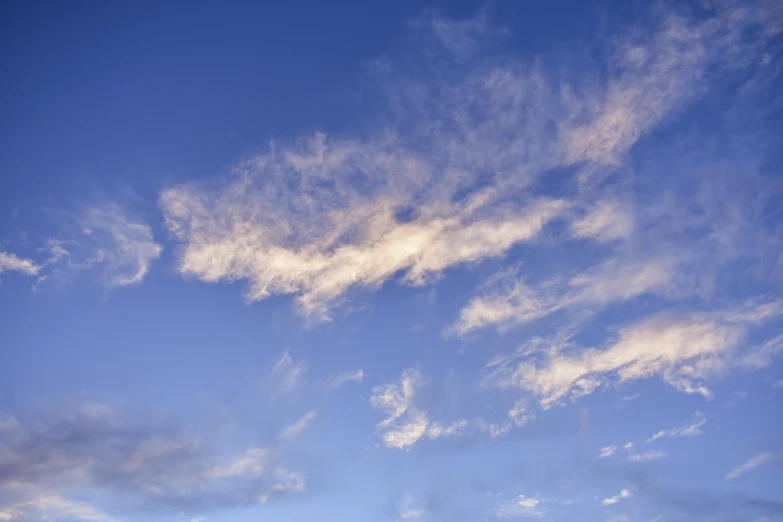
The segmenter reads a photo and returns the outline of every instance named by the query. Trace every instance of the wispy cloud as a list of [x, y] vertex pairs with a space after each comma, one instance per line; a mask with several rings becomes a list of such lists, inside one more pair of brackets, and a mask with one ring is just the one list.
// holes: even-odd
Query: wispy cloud
[[307, 370], [307, 364], [303, 361], [294, 361], [288, 350], [284, 350], [275, 362], [271, 371], [271, 378], [273, 389], [273, 393], [289, 393], [294, 391], [301, 385]]
[[44, 520], [58, 520], [62, 519], [95, 522], [116, 522], [118, 519], [108, 515], [86, 502], [77, 502], [68, 500], [57, 494], [49, 494], [30, 499], [0, 510], [0, 520], [28, 520], [34, 517]]
[[752, 301], [738, 307], [707, 314], [676, 315], [667, 313], [657, 315], [621, 329], [616, 339], [603, 349], [581, 348], [566, 344], [564, 348], [534, 354], [543, 360], [538, 365], [528, 350], [520, 351], [520, 357], [525, 354], [524, 360], [518, 363], [516, 357], [506, 358], [490, 363], [487, 381], [491, 385], [524, 389], [539, 397], [541, 406], [547, 408], [568, 398], [575, 399], [591, 393], [604, 384], [614, 382], [620, 383], [659, 376], [672, 386], [686, 393], [697, 393], [710, 397], [710, 391], [702, 382], [708, 378], [719, 375], [735, 361], [732, 351], [745, 336], [747, 329], [754, 325], [778, 317], [783, 310], [779, 301], [762, 302]]
[[8, 271], [13, 271], [20, 272], [24, 274], [32, 276], [38, 274], [42, 267], [29, 259], [21, 258], [12, 253], [0, 251], [0, 273]]
[[602, 502], [603, 505], [612, 505], [618, 503], [622, 499], [628, 498], [632, 496], [632, 492], [627, 489], [623, 489], [620, 493], [614, 496], [608, 497], [603, 499]]
[[362, 369], [354, 371], [347, 371], [333, 376], [328, 379], [328, 389], [335, 390], [351, 382], [355, 382], [357, 383], [362, 382], [365, 376]]
[[524, 495], [519, 495], [519, 497], [512, 502], [501, 504], [495, 508], [495, 512], [498, 518], [520, 518], [524, 517], [537, 518], [541, 518], [545, 515], [542, 506], [542, 500], [538, 498]]
[[282, 431], [280, 437], [283, 440], [289, 440], [297, 437], [305, 431], [305, 430], [316, 416], [316, 412], [312, 410], [308, 412], [295, 422], [286, 426]]
[[425, 384], [425, 380], [416, 369], [411, 368], [403, 371], [398, 383], [388, 384], [373, 388], [369, 403], [374, 407], [385, 411], [388, 417], [376, 425], [376, 430], [383, 433], [383, 441], [385, 446], [390, 448], [405, 449], [413, 445], [423, 437], [433, 439], [454, 437], [463, 435], [468, 424], [467, 420], [459, 420], [445, 426], [440, 423], [431, 421], [427, 413], [418, 409], [415, 404], [415, 398], [418, 390]]
[[733, 480], [761, 466], [775, 462], [783, 463], [783, 455], [767, 452], [757, 455], [741, 465], [731, 470], [725, 477], [726, 480]]
[[615, 453], [617, 449], [617, 445], [613, 445], [609, 446], [603, 447], [600, 450], [599, 454], [599, 458], [606, 458], [611, 456]]
[[83, 408], [63, 410], [56, 414], [37, 416], [29, 422], [9, 421], [3, 425], [3, 450], [0, 454], [0, 484], [5, 500], [17, 499], [8, 503], [5, 512], [35, 513], [57, 519], [70, 517], [82, 520], [109, 521], [114, 519], [86, 504], [68, 501], [68, 495], [75, 492], [123, 493], [137, 505], [150, 508], [207, 509], [266, 501], [273, 497], [301, 492], [306, 487], [303, 474], [288, 470], [281, 458], [281, 446], [287, 441], [282, 438], [262, 446], [249, 447], [238, 454], [228, 455], [215, 453], [201, 445], [197, 438], [177, 429], [129, 422], [105, 407], [88, 405]]
[[133, 219], [118, 205], [108, 205], [100, 207], [93, 207], [86, 210], [80, 222], [83, 234], [93, 242], [94, 253], [87, 261], [87, 265], [98, 265], [102, 267], [102, 281], [108, 287], [119, 287], [140, 283], [148, 272], [152, 262], [160, 256], [163, 247], [154, 241], [150, 227]]
[[646, 452], [641, 453], [637, 453], [630, 451], [628, 456], [628, 460], [632, 462], [643, 463], [662, 459], [666, 457], [666, 453], [662, 451], [658, 450], [651, 450]]
[[41, 266], [39, 282], [47, 279], [68, 280], [79, 274], [94, 276], [99, 283], [109, 289], [139, 284], [147, 275], [153, 262], [160, 257], [163, 247], [154, 239], [151, 227], [140, 217], [117, 203], [107, 203], [88, 207], [74, 214], [64, 214], [61, 219], [67, 232], [64, 236], [49, 238], [40, 250], [47, 256]]
[[414, 521], [426, 518], [430, 515], [430, 511], [425, 503], [410, 494], [405, 494], [401, 500], [397, 508], [398, 513], [397, 518], [398, 521]]
[[703, 433], [701, 429], [707, 422], [706, 416], [700, 412], [696, 412], [691, 420], [687, 424], [667, 430], [661, 430], [646, 440], [649, 443], [662, 438], [668, 438], [687, 437], [699, 435]]

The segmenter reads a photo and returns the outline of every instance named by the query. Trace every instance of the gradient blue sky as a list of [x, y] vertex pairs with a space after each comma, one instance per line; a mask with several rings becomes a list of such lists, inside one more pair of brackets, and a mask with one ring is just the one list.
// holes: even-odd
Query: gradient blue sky
[[783, 5], [778, 0], [689, 2], [555, 2], [4, 2], [0, 8], [0, 509], [0, 520], [409, 522], [522, 520], [626, 522], [783, 521], [783, 116]]

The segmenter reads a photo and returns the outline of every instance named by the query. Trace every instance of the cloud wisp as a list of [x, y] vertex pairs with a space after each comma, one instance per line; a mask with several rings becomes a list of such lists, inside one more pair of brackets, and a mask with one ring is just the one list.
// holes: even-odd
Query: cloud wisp
[[710, 398], [711, 393], [704, 383], [706, 379], [721, 375], [727, 368], [742, 363], [738, 353], [749, 329], [779, 317], [783, 311], [781, 301], [758, 302], [751, 301], [735, 308], [709, 313], [676, 314], [668, 313], [658, 314], [621, 329], [604, 349], [584, 348], [567, 343], [563, 345], [552, 343], [546, 350], [539, 339], [538, 345], [521, 350], [517, 355], [490, 361], [486, 381], [489, 385], [526, 390], [538, 398], [541, 406], [545, 408], [584, 396], [607, 384], [628, 382], [658, 376], [675, 388], [686, 393], [697, 393]]
[[423, 437], [431, 439], [446, 438], [462, 436], [469, 422], [465, 420], [459, 420], [449, 425], [445, 426], [437, 422], [431, 421], [427, 413], [416, 408], [415, 400], [418, 390], [425, 384], [425, 380], [417, 369], [410, 368], [403, 371], [398, 383], [386, 384], [373, 388], [369, 403], [375, 408], [385, 411], [387, 417], [376, 425], [376, 430], [383, 433], [382, 438], [384, 445], [389, 448], [406, 449], [412, 446]]
[[29, 259], [21, 258], [12, 253], [0, 251], [0, 273], [11, 271], [18, 272], [26, 275], [33, 276], [38, 274], [42, 267]]
[[177, 429], [126, 422], [109, 408], [89, 405], [76, 410], [41, 416], [24, 423], [11, 418], [0, 425], [0, 491], [4, 498], [3, 512], [31, 516], [37, 512], [55, 518], [74, 518], [83, 520], [110, 521], [115, 518], [68, 497], [73, 493], [89, 491], [111, 499], [117, 510], [132, 505], [146, 509], [165, 509], [190, 510], [263, 503], [274, 497], [302, 492], [305, 488], [305, 476], [289, 470], [282, 461], [284, 444], [302, 433], [314, 415], [314, 411], [283, 430], [280, 437], [264, 445], [250, 447], [235, 455], [223, 455], [206, 446], [197, 438]]
[[733, 469], [725, 477], [726, 481], [735, 479], [752, 471], [758, 467], [772, 463], [783, 463], [783, 455], [768, 452], [764, 452], [753, 457], [743, 464]]
[[[249, 302], [280, 294], [294, 295], [303, 313], [325, 319], [353, 288], [375, 288], [392, 278], [411, 285], [423, 285], [452, 267], [506, 255], [515, 245], [534, 242], [553, 222], [567, 220], [573, 240], [591, 240], [608, 245], [631, 238], [638, 230], [633, 204], [596, 189], [596, 181], [616, 173], [637, 141], [705, 91], [712, 69], [739, 67], [763, 44], [742, 36], [766, 22], [762, 12], [747, 8], [739, 18], [736, 10], [719, 8], [708, 20], [698, 20], [670, 10], [659, 15], [652, 27], [639, 27], [614, 41], [606, 58], [607, 79], [597, 82], [593, 71], [580, 69], [576, 62], [545, 67], [544, 63], [481, 55], [482, 44], [495, 30], [483, 16], [467, 24], [433, 18], [418, 26], [431, 37], [425, 39], [448, 64], [431, 65], [426, 79], [404, 73], [405, 67], [378, 69], [402, 72], [382, 78], [389, 91], [390, 117], [366, 136], [324, 134], [271, 142], [266, 151], [241, 161], [220, 183], [175, 185], [162, 192], [160, 203], [168, 230], [179, 243], [178, 270], [184, 276], [207, 282], [244, 280]], [[620, 282], [609, 288], [594, 280], [572, 279], [566, 302], [605, 302], [667, 287], [667, 270], [679, 260], [664, 257], [645, 264], [635, 257], [631, 267], [619, 266], [631, 288]], [[510, 310], [500, 311], [498, 302], [472, 302], [462, 314], [455, 330], [462, 333], [503, 321], [530, 320], [564, 304], [546, 303], [533, 308], [513, 302], [528, 300], [525, 290], [516, 288]], [[573, 188], [559, 195], [546, 188], [547, 177], [564, 169], [574, 169]], [[558, 71], [565, 65], [577, 68], [571, 76], [566, 80]], [[611, 262], [602, 270], [615, 272]]]
[[633, 495], [631, 491], [627, 489], [623, 489], [619, 494], [609, 497], [603, 499], [602, 504], [606, 506], [617, 504], [620, 500], [628, 498]]
[[706, 416], [700, 412], [696, 412], [691, 420], [686, 424], [675, 428], [659, 431], [645, 441], [648, 443], [664, 438], [669, 438], [690, 437], [700, 435], [703, 433], [701, 429], [707, 422]]

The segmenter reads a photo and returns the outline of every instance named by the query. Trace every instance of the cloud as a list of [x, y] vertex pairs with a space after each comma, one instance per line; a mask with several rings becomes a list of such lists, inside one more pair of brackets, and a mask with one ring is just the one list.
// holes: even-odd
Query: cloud
[[768, 367], [772, 364], [773, 359], [783, 351], [783, 333], [768, 340], [757, 350], [744, 357], [742, 361], [742, 365], [752, 370], [756, 370]]
[[24, 274], [32, 276], [38, 274], [42, 267], [31, 260], [21, 258], [12, 253], [0, 251], [0, 273], [8, 271], [13, 271], [20, 272]]
[[70, 494], [87, 492], [109, 496], [118, 500], [117, 506], [133, 506], [146, 510], [194, 510], [246, 505], [304, 491], [306, 478], [300, 473], [288, 470], [283, 461], [284, 439], [270, 440], [268, 444], [249, 447], [236, 454], [222, 454], [202, 445], [198, 439], [178, 429], [154, 424], [128, 422], [107, 408], [89, 404], [82, 408], [62, 410], [56, 414], [39, 414], [23, 422], [16, 420], [3, 423], [3, 446], [0, 452], [0, 490], [8, 500], [5, 508], [26, 513], [31, 512], [50, 513], [53, 518], [80, 517], [84, 520], [111, 520], [88, 506], [68, 500]]
[[[658, 314], [621, 329], [615, 339], [602, 349], [584, 349], [567, 344], [531, 357], [530, 350], [521, 350], [518, 355], [491, 362], [486, 380], [490, 385], [523, 389], [537, 396], [542, 407], [547, 408], [568, 398], [572, 400], [591, 393], [606, 383], [620, 383], [660, 376], [669, 384], [686, 393], [697, 393], [710, 397], [710, 391], [703, 383], [706, 379], [719, 375], [735, 361], [734, 352], [745, 338], [748, 328], [781, 315], [781, 301], [750, 301], [738, 307], [710, 313], [675, 314], [671, 313]], [[524, 360], [516, 362], [518, 358], [524, 356]]]
[[402, 372], [399, 382], [395, 384], [388, 384], [374, 387], [370, 399], [370, 404], [377, 409], [385, 410], [387, 418], [377, 424], [376, 431], [383, 432], [382, 439], [385, 446], [389, 448], [404, 449], [409, 448], [425, 436], [432, 440], [440, 438], [458, 437], [462, 435], [469, 424], [467, 420], [459, 420], [445, 427], [440, 423], [431, 421], [427, 413], [416, 408], [415, 403], [415, 397], [418, 390], [425, 384], [425, 380], [416, 369], [410, 368]]
[[682, 426], [666, 430], [661, 430], [646, 440], [649, 443], [659, 439], [671, 437], [671, 438], [686, 437], [699, 435], [703, 433], [700, 428], [706, 424], [707, 420], [705, 415], [700, 412], [696, 412], [690, 422]]
[[514, 501], [497, 506], [495, 511], [498, 518], [519, 518], [523, 517], [542, 518], [544, 514], [541, 505], [542, 501], [538, 498], [521, 495]]
[[316, 412], [312, 409], [294, 423], [285, 427], [281, 433], [280, 438], [283, 440], [289, 440], [298, 437], [308, 427], [310, 423], [316, 416]]
[[612, 446], [608, 446], [601, 448], [599, 455], [599, 458], [606, 458], [611, 456], [615, 453], [617, 449], [617, 445], [610, 445]]
[[[676, 118], [688, 104], [708, 92], [718, 70], [737, 71], [760, 59], [768, 39], [748, 39], [745, 31], [775, 26], [778, 17], [764, 11], [727, 2], [710, 11], [711, 16], [698, 21], [664, 8], [656, 11], [657, 23], [616, 38], [607, 65], [607, 77], [600, 82], [605, 88], [566, 85], [562, 92], [579, 91], [571, 95], [579, 100], [557, 117], [564, 154], [562, 165], [580, 165], [575, 180], [569, 180], [568, 231], [544, 258], [552, 260], [553, 271], [538, 261], [523, 269], [518, 277], [490, 278], [491, 283], [465, 305], [448, 332], [459, 335], [490, 327], [504, 328], [534, 322], [556, 312], [572, 311], [578, 324], [614, 303], [633, 301], [646, 295], [681, 300], [709, 296], [720, 282], [736, 279], [739, 259], [753, 267], [761, 280], [769, 281], [762, 266], [778, 263], [780, 246], [775, 227], [761, 211], [780, 197], [780, 187], [759, 175], [758, 160], [766, 152], [738, 146], [736, 157], [728, 158], [696, 142], [684, 153], [682, 144], [673, 145], [670, 154], [680, 160], [662, 164], [652, 159], [631, 165], [627, 156], [648, 132]], [[662, 171], [676, 168], [676, 173], [662, 176]], [[717, 164], [705, 164], [705, 156]], [[716, 186], [716, 176], [723, 180]]]
[[666, 453], [662, 451], [658, 450], [652, 450], [647, 452], [639, 453], [634, 453], [629, 451], [628, 461], [640, 463], [653, 461], [662, 459], [666, 457]]
[[332, 377], [328, 379], [328, 388], [332, 390], [337, 389], [350, 382], [361, 382], [364, 378], [364, 373], [362, 369], [354, 371], [347, 371]]
[[[671, 282], [672, 261], [660, 257], [640, 261], [615, 258], [575, 276], [561, 285], [551, 282], [543, 283], [539, 289], [532, 288], [522, 280], [511, 278], [508, 273], [502, 274], [500, 284], [495, 283], [496, 288], [483, 295], [472, 298], [460, 312], [458, 320], [448, 331], [460, 335], [494, 325], [510, 325], [531, 322], [566, 308], [587, 307], [597, 310], [615, 301], [624, 301], [648, 293], [668, 293]], [[493, 283], [499, 280], [492, 278]]]
[[725, 477], [726, 480], [732, 480], [751, 471], [760, 466], [775, 462], [779, 463], [783, 463], [783, 455], [766, 452], [755, 456], [743, 464], [731, 470]]
[[[291, 227], [295, 217], [275, 216], [270, 213], [286, 211], [267, 205], [265, 191], [252, 192], [237, 201], [238, 187], [232, 187], [227, 194], [204, 208], [207, 197], [194, 194], [192, 189], [170, 189], [163, 194], [162, 203], [169, 227], [176, 236], [188, 242], [180, 261], [180, 272], [207, 281], [246, 279], [250, 281], [247, 297], [251, 302], [276, 294], [299, 294], [298, 302], [306, 313], [325, 316], [332, 303], [353, 286], [376, 286], [400, 271], [405, 271], [404, 282], [418, 286], [452, 265], [501, 255], [517, 242], [531, 239], [563, 209], [563, 202], [543, 200], [532, 204], [519, 216], [500, 209], [484, 220], [474, 220], [472, 206], [486, 203], [476, 202], [406, 223], [398, 222], [394, 212], [406, 202], [401, 200], [348, 202], [350, 208], [327, 210], [319, 218], [318, 233], [313, 237], [289, 238], [295, 231], [276, 230], [283, 226]], [[318, 170], [332, 168], [353, 172], [358, 166], [341, 163], [352, 159], [353, 145], [328, 144], [322, 136], [308, 146], [307, 157], [290, 162], [292, 157], [274, 169], [296, 169], [301, 164], [319, 163], [312, 176], [323, 175]], [[317, 197], [306, 193], [331, 181], [313, 179], [316, 188], [302, 187], [302, 197]], [[267, 165], [271, 159], [258, 160], [257, 165]], [[381, 159], [357, 158], [362, 163]], [[337, 158], [318, 157], [327, 153]], [[307, 176], [309, 172], [298, 172], [298, 176]], [[348, 192], [348, 187], [334, 189]], [[303, 201], [302, 205], [320, 203]]]
[[633, 214], [631, 210], [623, 207], [620, 202], [608, 200], [603, 200], [598, 202], [584, 215], [571, 223], [571, 230], [574, 237], [579, 238], [591, 238], [600, 241], [610, 241], [629, 238], [633, 231]]
[[397, 518], [398, 521], [413, 521], [428, 517], [430, 515], [430, 511], [424, 502], [420, 501], [410, 494], [405, 494], [401, 500], [397, 508], [398, 513]]
[[47, 279], [66, 280], [80, 273], [87, 272], [95, 273], [100, 284], [109, 289], [139, 284], [147, 275], [153, 262], [160, 257], [163, 247], [154, 240], [151, 227], [140, 218], [116, 203], [107, 203], [88, 207], [74, 215], [68, 214], [61, 217], [62, 224], [69, 230], [67, 236], [48, 239], [41, 251], [45, 252], [47, 257], [41, 268], [39, 282]]
[[623, 489], [619, 494], [614, 496], [603, 499], [602, 502], [603, 505], [612, 505], [617, 503], [620, 499], [628, 498], [632, 496], [632, 492], [627, 489]]
[[97, 522], [115, 522], [119, 520], [106, 514], [87, 503], [70, 501], [58, 495], [54, 494], [36, 497], [3, 509], [0, 513], [0, 520], [25, 520], [32, 519], [33, 515], [42, 520], [58, 520], [62, 519]]
[[115, 204], [87, 208], [80, 220], [83, 234], [88, 237], [92, 245], [92, 254], [86, 261], [87, 265], [101, 267], [103, 284], [110, 288], [139, 284], [148, 272], [152, 262], [160, 256], [163, 247], [154, 241], [150, 227], [133, 219], [121, 208]]
[[424, 380], [420, 373], [415, 369], [411, 368], [403, 371], [398, 384], [387, 384], [373, 388], [369, 403], [374, 407], [380, 409], [385, 410], [387, 414], [387, 418], [378, 424], [378, 428], [384, 428], [391, 425], [410, 409], [416, 391], [424, 384]]
[[505, 255], [515, 244], [534, 241], [548, 224], [578, 209], [570, 228], [575, 239], [590, 238], [602, 242], [628, 238], [634, 229], [633, 211], [627, 203], [603, 196], [596, 201], [592, 192], [577, 193], [571, 202], [548, 194], [542, 180], [559, 168], [573, 167], [579, 171], [577, 182], [586, 183], [597, 171], [612, 172], [641, 138], [703, 92], [711, 68], [739, 64], [755, 46], [741, 35], [765, 20], [751, 14], [740, 20], [728, 10], [719, 9], [709, 20], [690, 19], [671, 12], [661, 14], [651, 27], [636, 27], [611, 44], [603, 82], [573, 61], [575, 80], [558, 73], [563, 64], [545, 65], [507, 58], [482, 57], [481, 48], [482, 36], [496, 31], [485, 21], [451, 22], [436, 18], [418, 26], [456, 58], [452, 75], [441, 74], [445, 64], [431, 64], [426, 77], [405, 74], [406, 66], [379, 68], [389, 75], [380, 79], [388, 88], [390, 118], [362, 137], [322, 133], [270, 143], [268, 149], [235, 165], [222, 183], [174, 185], [162, 192], [160, 203], [168, 229], [181, 244], [177, 268], [182, 275], [208, 282], [246, 280], [246, 299], [253, 301], [280, 294], [293, 294], [304, 312], [325, 318], [352, 288], [375, 288], [393, 277], [409, 285], [422, 285], [451, 267]]
[[295, 362], [288, 350], [284, 350], [273, 366], [271, 373], [272, 384], [276, 391], [289, 393], [294, 391], [300, 386], [307, 371], [307, 366], [305, 362]]

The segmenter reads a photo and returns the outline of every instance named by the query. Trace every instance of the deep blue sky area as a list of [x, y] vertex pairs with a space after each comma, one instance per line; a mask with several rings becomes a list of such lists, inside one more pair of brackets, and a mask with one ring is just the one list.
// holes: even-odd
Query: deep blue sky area
[[644, 2], [558, 0], [547, 2], [3, 2], [0, 13], [0, 521], [233, 521], [403, 522], [535, 520], [558, 522], [783, 522], [783, 425], [778, 415], [783, 397], [783, 132], [783, 6], [770, 1]]

